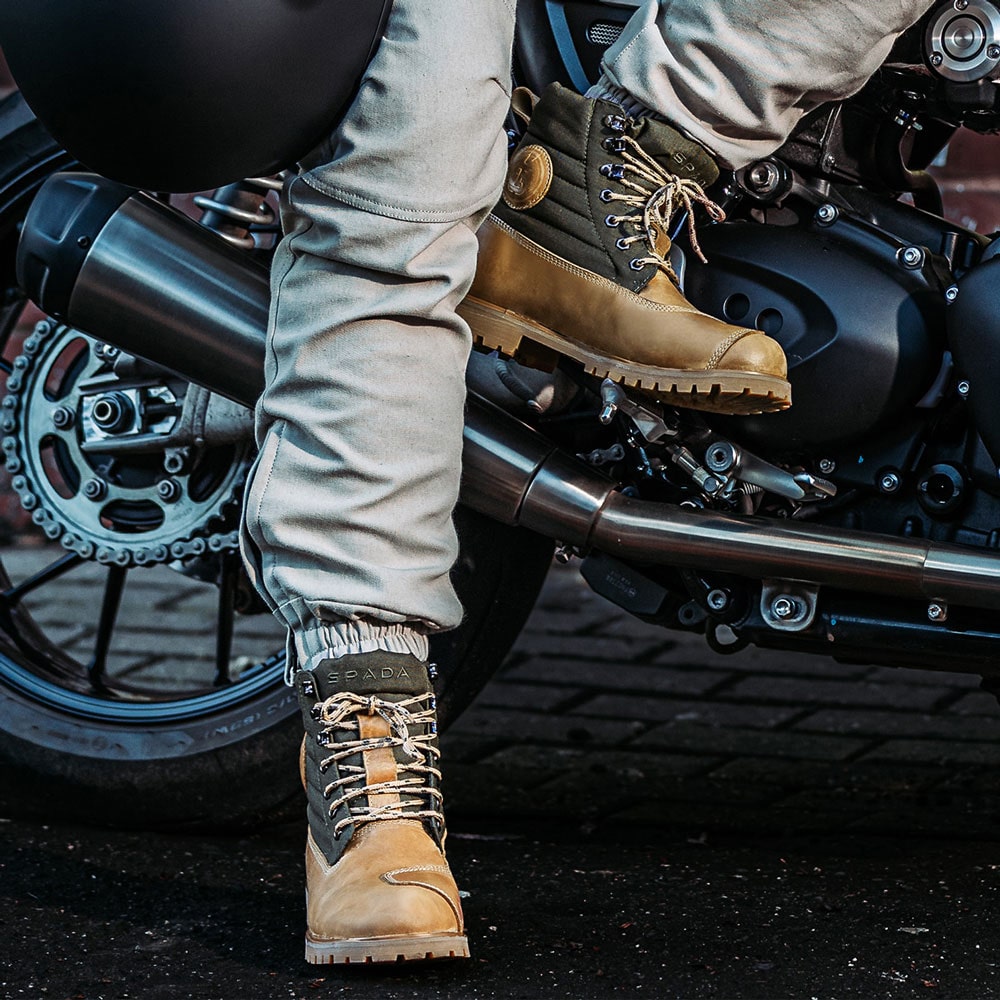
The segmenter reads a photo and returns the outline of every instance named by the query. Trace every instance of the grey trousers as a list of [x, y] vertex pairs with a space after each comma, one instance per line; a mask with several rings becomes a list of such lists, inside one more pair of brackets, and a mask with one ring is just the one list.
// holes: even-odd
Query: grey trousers
[[[469, 329], [454, 311], [472, 281], [476, 260], [476, 229], [499, 196], [505, 168], [510, 59], [515, 0], [395, 0], [387, 32], [345, 120], [286, 187], [282, 203], [283, 239], [274, 258], [265, 391], [256, 410], [259, 453], [246, 493], [242, 542], [247, 571], [289, 631], [299, 663], [376, 648], [426, 655], [428, 634], [457, 626], [463, 612], [447, 577], [458, 551], [451, 515], [458, 496]], [[802, 114], [823, 101], [856, 91], [887, 53], [895, 35], [924, 12], [925, 0], [646, 0], [606, 58], [604, 83], [677, 123], [734, 166], [749, 162], [778, 147]]]

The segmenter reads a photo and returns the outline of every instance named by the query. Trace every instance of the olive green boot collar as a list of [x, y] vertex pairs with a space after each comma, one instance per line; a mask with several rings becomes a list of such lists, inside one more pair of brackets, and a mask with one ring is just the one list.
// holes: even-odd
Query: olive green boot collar
[[501, 203], [494, 213], [519, 233], [563, 259], [638, 292], [648, 284], [657, 269], [655, 249], [662, 258], [670, 248], [665, 228], [680, 201], [669, 197], [654, 241], [632, 223], [622, 228], [620, 218], [642, 216], [640, 205], [675, 179], [680, 182], [676, 190], [695, 193], [694, 201], [707, 202], [700, 190], [719, 177], [716, 163], [703, 147], [660, 120], [629, 118], [617, 103], [587, 98], [553, 83], [533, 107], [524, 137], [511, 161]]
[[440, 847], [444, 840], [435, 698], [426, 664], [412, 656], [378, 651], [324, 661], [311, 670], [299, 670], [294, 678], [306, 732], [302, 761], [303, 779], [307, 795], [307, 812], [313, 839], [331, 865], [336, 863], [358, 827], [393, 819], [418, 819]]

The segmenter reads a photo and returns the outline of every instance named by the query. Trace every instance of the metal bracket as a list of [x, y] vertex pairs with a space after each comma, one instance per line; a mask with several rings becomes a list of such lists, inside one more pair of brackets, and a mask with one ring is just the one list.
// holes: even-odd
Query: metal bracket
[[819, 589], [818, 585], [794, 581], [766, 579], [762, 582], [762, 587], [760, 607], [761, 615], [767, 625], [774, 630], [796, 632], [809, 628], [815, 619]]

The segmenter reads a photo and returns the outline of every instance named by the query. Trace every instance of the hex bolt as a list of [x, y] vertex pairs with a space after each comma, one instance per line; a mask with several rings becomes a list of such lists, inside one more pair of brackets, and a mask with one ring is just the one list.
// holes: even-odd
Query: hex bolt
[[180, 499], [182, 492], [182, 488], [180, 484], [176, 479], [171, 478], [160, 481], [157, 485], [157, 493], [160, 499], [166, 503], [173, 503]]
[[944, 622], [947, 618], [947, 606], [941, 603], [933, 602], [928, 605], [927, 610], [927, 616], [930, 621], [939, 622]]
[[968, 6], [968, 0], [955, 0], [954, 5], [955, 10], [960, 11], [964, 11]]
[[933, 52], [930, 57], [930, 62], [933, 67], [940, 67], [943, 62], [943, 58], [942, 54], [938, 52]]
[[775, 618], [782, 620], [786, 620], [791, 618], [798, 614], [798, 603], [794, 598], [787, 595], [782, 595], [774, 599], [771, 605], [771, 611]]
[[924, 258], [924, 252], [920, 247], [914, 246], [909, 246], [902, 249], [900, 253], [900, 258], [902, 265], [908, 269], [914, 269], [918, 268], [922, 265]]
[[958, 395], [964, 399], [968, 397], [970, 392], [970, 384], [966, 379], [958, 382], [956, 389]]
[[818, 463], [818, 468], [819, 472], [825, 475], [831, 474], [835, 471], [837, 466], [835, 460], [831, 458], [821, 458]]
[[59, 406], [52, 412], [52, 423], [56, 429], [63, 430], [71, 427], [74, 421], [74, 414], [72, 410], [65, 406]]
[[957, 285], [951, 285], [946, 289], [945, 294], [946, 302], [951, 303], [957, 299], [959, 293], [959, 289]]
[[762, 161], [753, 166], [746, 175], [750, 186], [755, 193], [762, 195], [770, 194], [777, 189], [781, 179], [780, 172], [774, 163], [767, 161]]
[[821, 225], [828, 226], [834, 223], [839, 216], [839, 211], [834, 205], [827, 203], [819, 206], [815, 214], [816, 221]]
[[991, 59], [1000, 59], [1000, 45], [992, 44], [987, 47], [987, 56]]
[[721, 611], [725, 609], [729, 602], [729, 597], [725, 590], [716, 588], [709, 591], [706, 597], [706, 603], [709, 608], [714, 611]]
[[881, 478], [879, 482], [879, 487], [882, 492], [888, 494], [896, 493], [900, 486], [900, 479], [897, 473], [893, 472], [887, 472]]
[[88, 499], [95, 502], [99, 501], [105, 497], [107, 493], [107, 483], [101, 479], [96, 477], [88, 480], [83, 484], [82, 491], [84, 496]]

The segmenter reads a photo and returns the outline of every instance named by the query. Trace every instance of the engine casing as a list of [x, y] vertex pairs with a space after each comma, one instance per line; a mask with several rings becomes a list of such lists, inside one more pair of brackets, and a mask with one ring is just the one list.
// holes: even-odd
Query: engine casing
[[703, 265], [689, 253], [684, 289], [690, 301], [706, 313], [765, 331], [781, 343], [787, 356], [793, 404], [789, 411], [739, 420], [740, 438], [775, 453], [851, 443], [899, 416], [922, 398], [940, 370], [944, 341], [944, 304], [924, 252], [917, 268], [904, 264], [905, 244], [859, 220], [840, 216], [832, 225], [782, 226], [743, 222], [723, 223], [700, 230], [699, 240], [709, 263]]

